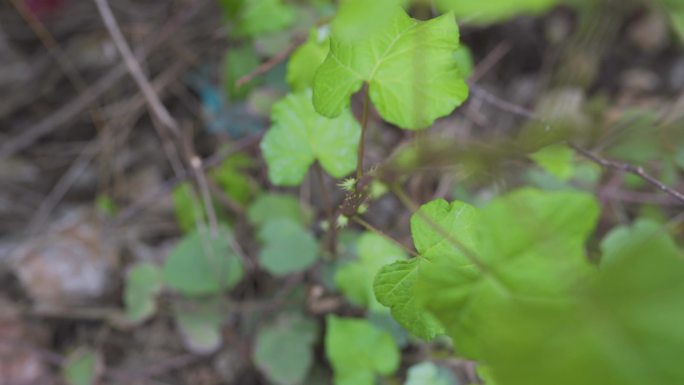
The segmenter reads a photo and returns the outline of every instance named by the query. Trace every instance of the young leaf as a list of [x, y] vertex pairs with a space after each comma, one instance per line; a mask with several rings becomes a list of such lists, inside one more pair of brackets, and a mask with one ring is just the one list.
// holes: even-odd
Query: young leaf
[[334, 385], [374, 385], [376, 375], [390, 375], [398, 369], [400, 358], [399, 350], [391, 335], [374, 327], [365, 320], [340, 318], [331, 315], [327, 317], [327, 330], [325, 340], [326, 355], [330, 361], [334, 371]]
[[492, 331], [492, 339], [500, 343], [489, 351], [486, 358], [497, 384], [502, 385], [521, 385], [530, 383], [530, 373], [534, 372], [534, 383], [560, 385], [592, 384], [615, 385], [637, 385], [678, 384], [684, 382], [684, 369], [678, 360], [684, 341], [684, 269], [684, 260], [681, 251], [663, 245], [659, 237], [642, 239], [642, 244], [635, 248], [623, 248], [614, 255], [610, 264], [603, 266], [596, 280], [585, 285], [568, 305], [556, 307], [554, 312], [512, 312], [504, 315], [507, 327]]
[[229, 242], [232, 232], [224, 225], [220, 225], [216, 235], [212, 234], [211, 229], [198, 229], [186, 235], [172, 251], [166, 260], [163, 269], [163, 279], [166, 284], [187, 296], [199, 296], [219, 293], [223, 290], [229, 290], [241, 279], [243, 272], [242, 260], [232, 252]]
[[283, 218], [290, 219], [301, 225], [307, 225], [310, 220], [310, 214], [308, 209], [303, 209], [300, 205], [299, 201], [293, 196], [281, 194], [269, 193], [260, 195], [249, 208], [247, 215], [249, 222], [253, 225], [259, 227], [263, 226], [267, 223], [272, 220]]
[[382, 266], [395, 261], [406, 259], [404, 251], [396, 245], [382, 237], [373, 233], [364, 233], [360, 238], [358, 242], [358, 260], [348, 263], [340, 268], [335, 275], [335, 283], [340, 290], [347, 298], [351, 302], [357, 305], [366, 307], [373, 311], [384, 310], [386, 309], [378, 303], [373, 292], [373, 279]]
[[253, 358], [256, 365], [275, 385], [291, 385], [302, 384], [306, 378], [313, 361], [312, 346], [316, 338], [316, 324], [312, 321], [296, 314], [280, 317], [274, 324], [261, 329], [256, 339]]
[[346, 110], [334, 118], [330, 119], [320, 115], [315, 111], [311, 103], [311, 91], [307, 91], [295, 94], [291, 94], [274, 106], [272, 115], [273, 125], [261, 142], [261, 148], [268, 165], [270, 179], [275, 185], [294, 186], [301, 184], [309, 168], [315, 161], [319, 161], [324, 169], [335, 178], [342, 178], [356, 168], [357, 151], [360, 135], [360, 127], [350, 112]]
[[538, 165], [561, 181], [567, 181], [573, 176], [574, 172], [573, 157], [574, 159], [574, 151], [565, 145], [557, 145], [546, 146], [530, 156]]
[[264, 247], [259, 255], [259, 260], [261, 264], [266, 270], [275, 275], [285, 275], [304, 270], [311, 266], [317, 260], [319, 248], [315, 238], [298, 224], [289, 219], [282, 218], [270, 221], [264, 225], [260, 232], [260, 237], [264, 242]]
[[329, 41], [328, 30], [324, 28], [311, 30], [308, 40], [302, 45], [292, 54], [288, 63], [287, 72], [287, 81], [293, 91], [300, 92], [312, 87], [315, 73], [318, 68], [324, 61], [329, 51]]
[[[494, 200], [482, 211], [457, 202], [451, 205], [443, 201], [435, 201], [424, 206], [412, 219], [412, 231], [416, 247], [423, 257], [432, 262], [421, 264], [414, 289], [420, 306], [432, 312], [453, 338], [456, 346], [465, 357], [480, 358], [485, 347], [481, 336], [491, 328], [496, 328], [500, 311], [519, 304], [562, 302], [576, 285], [589, 277], [595, 272], [586, 259], [583, 247], [588, 235], [592, 230], [598, 214], [597, 204], [591, 195], [578, 192], [544, 192], [525, 188]], [[436, 232], [435, 225], [444, 230]]]
[[255, 194], [256, 187], [254, 187], [245, 171], [254, 165], [253, 159], [244, 154], [240, 153], [226, 158], [217, 168], [213, 169], [210, 175], [227, 195], [236, 202], [243, 205], [248, 203], [252, 199]]
[[141, 322], [152, 316], [156, 310], [156, 297], [162, 289], [162, 277], [161, 272], [157, 266], [149, 263], [138, 263], [127, 273], [124, 297], [127, 317], [131, 322]]
[[383, 28], [353, 40], [345, 40], [335, 33], [331, 36], [330, 53], [315, 75], [313, 100], [317, 112], [329, 117], [335, 117], [344, 112], [349, 105], [351, 95], [359, 90], [366, 81], [369, 86], [370, 97], [383, 119], [405, 129], [419, 129], [428, 127], [438, 118], [449, 114], [468, 97], [468, 89], [459, 70], [454, 54], [459, 45], [459, 32], [453, 16], [449, 14], [424, 22], [411, 19], [401, 7], [393, 6], [386, 10], [386, 14], [391, 16], [389, 22], [382, 24]]

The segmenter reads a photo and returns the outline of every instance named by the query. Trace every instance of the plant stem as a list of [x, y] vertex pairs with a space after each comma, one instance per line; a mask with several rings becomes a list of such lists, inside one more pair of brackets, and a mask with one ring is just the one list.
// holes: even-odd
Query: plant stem
[[391, 237], [385, 233], [378, 229], [373, 226], [358, 216], [351, 217], [351, 219], [363, 227], [367, 230], [372, 232], [395, 244], [401, 248], [409, 254], [415, 257], [419, 257], [419, 254], [415, 251], [409, 248], [405, 245], [399, 241]]
[[317, 161], [314, 166], [315, 171], [323, 199], [323, 203], [325, 207], [327, 218], [329, 224], [327, 233], [328, 235], [328, 247], [333, 257], [337, 256], [336, 248], [337, 238], [337, 230], [335, 214], [332, 201], [332, 196], [324, 182], [324, 176], [322, 167]]
[[361, 133], [358, 151], [357, 163], [356, 180], [357, 186], [363, 175], [363, 161], [365, 149], [365, 136], [367, 129], [369, 113], [369, 95], [368, 86], [366, 86], [364, 91], [364, 95], [363, 110], [361, 122]]

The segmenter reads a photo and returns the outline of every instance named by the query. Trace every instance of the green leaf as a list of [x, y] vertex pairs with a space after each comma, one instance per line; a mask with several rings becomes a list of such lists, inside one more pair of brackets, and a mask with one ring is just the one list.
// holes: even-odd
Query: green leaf
[[256, 187], [252, 184], [250, 179], [245, 170], [251, 168], [254, 164], [253, 160], [245, 154], [239, 153], [226, 158], [219, 166], [212, 170], [211, 176], [226, 194], [230, 198], [240, 204], [245, 205], [252, 199], [255, 194]]
[[316, 324], [311, 320], [304, 318], [299, 314], [281, 316], [273, 325], [262, 328], [257, 336], [253, 356], [255, 364], [274, 384], [283, 385], [292, 385], [301, 384], [306, 378], [313, 361], [313, 344], [316, 339]]
[[341, 0], [334, 19], [331, 24], [333, 33], [339, 38], [348, 41], [353, 41], [374, 33], [387, 27], [392, 20], [391, 13], [386, 10], [406, 5], [409, 1], [407, 0], [376, 0], [372, 1], [362, 0]]
[[293, 91], [298, 92], [303, 91], [313, 86], [315, 72], [325, 59], [329, 51], [329, 40], [328, 31], [323, 28], [311, 30], [308, 40], [296, 50], [292, 54], [288, 63], [287, 72], [287, 81]]
[[100, 358], [97, 352], [86, 348], [78, 348], [66, 357], [66, 361], [64, 362], [62, 372], [64, 378], [69, 385], [95, 385], [100, 367], [101, 367]]
[[149, 318], [155, 313], [157, 308], [156, 301], [156, 297], [162, 289], [162, 274], [158, 267], [149, 263], [138, 263], [130, 269], [126, 277], [126, 283], [124, 297], [124, 302], [126, 309], [127, 318], [133, 322], [141, 322]]
[[290, 5], [283, 4], [281, 0], [232, 0], [236, 4], [228, 7], [231, 11], [236, 22], [233, 34], [238, 37], [251, 37], [269, 33], [277, 32], [291, 25], [294, 21], [295, 15], [294, 10]]
[[256, 82], [252, 81], [240, 87], [236, 84], [239, 79], [248, 74], [258, 67], [260, 63], [259, 59], [256, 55], [253, 48], [249, 46], [243, 46], [228, 49], [224, 57], [223, 64], [223, 82], [225, 91], [231, 100], [241, 100], [245, 98], [255, 86]]
[[466, 79], [470, 77], [474, 69], [474, 62], [471, 51], [466, 45], [462, 45], [455, 51], [454, 55], [457, 65], [462, 76]]
[[333, 31], [330, 44], [330, 53], [315, 75], [313, 100], [317, 112], [329, 117], [336, 117], [345, 111], [349, 105], [351, 95], [361, 89], [364, 82], [368, 83], [371, 100], [383, 119], [405, 129], [419, 129], [428, 127], [438, 118], [448, 115], [468, 97], [468, 89], [459, 70], [454, 54], [458, 47], [459, 31], [452, 15], [446, 15], [424, 22], [411, 19], [400, 6], [387, 8], [385, 14], [391, 19], [376, 31], [348, 41]]
[[674, 32], [676, 32], [681, 41], [684, 42], [684, 4], [679, 0], [660, 0], [659, 2], [664, 9], [664, 10], [670, 17], [671, 22]]
[[113, 217], [117, 214], [118, 210], [117, 206], [114, 200], [110, 196], [106, 195], [98, 195], [95, 201], [95, 206], [97, 207], [98, 211], [105, 215], [109, 217]]
[[596, 280], [585, 284], [571, 302], [554, 310], [515, 312], [506, 314], [506, 327], [494, 332], [492, 338], [500, 341], [505, 338], [507, 342], [488, 352], [487, 360], [498, 385], [521, 385], [530, 383], [530, 373], [534, 373], [534, 383], [561, 385], [591, 384], [614, 385], [637, 385], [678, 384], [684, 382], [684, 370], [679, 359], [684, 341], [684, 264], [683, 253], [663, 244], [661, 239], [656, 238], [643, 238], [643, 243], [635, 249], [623, 248], [615, 254], [608, 265], [603, 266]]
[[671, 21], [673, 28], [679, 37], [681, 41], [684, 41], [684, 10], [681, 11], [675, 12], [674, 12], [670, 14]]
[[275, 275], [285, 275], [304, 270], [312, 266], [318, 257], [319, 248], [316, 240], [311, 233], [302, 228], [299, 224], [289, 219], [282, 218], [269, 221], [263, 227], [260, 232], [260, 237], [264, 242], [264, 246], [259, 255], [259, 260], [261, 264], [266, 270]]
[[274, 106], [272, 115], [273, 125], [261, 141], [261, 149], [268, 165], [270, 179], [275, 185], [294, 186], [301, 184], [310, 166], [317, 160], [330, 175], [336, 178], [342, 178], [356, 168], [357, 151], [360, 135], [360, 127], [348, 109], [334, 118], [330, 119], [320, 115], [315, 111], [311, 103], [311, 95], [310, 90], [296, 94], [291, 94]]
[[529, 14], [535, 15], [544, 12], [559, 3], [559, 0], [499, 0], [477, 1], [449, 0], [436, 0], [436, 4], [439, 9], [445, 12], [452, 11], [458, 19], [471, 23], [482, 24], [487, 24], [492, 23], [520, 15]]
[[545, 147], [531, 155], [530, 156], [540, 167], [557, 178], [561, 181], [567, 181], [574, 175], [574, 166], [573, 162], [574, 156], [574, 151], [565, 145], [557, 145], [559, 144]]
[[185, 345], [187, 349], [196, 354], [211, 354], [220, 348], [222, 340], [221, 335], [221, 327], [223, 320], [220, 303], [215, 300], [189, 303], [177, 303], [174, 307], [174, 315], [176, 324]]
[[194, 199], [193, 189], [190, 183], [185, 182], [178, 185], [173, 189], [172, 196], [175, 216], [180, 227], [184, 232], [192, 231], [196, 226], [198, 220], [203, 221], [205, 220], [205, 211], [202, 204], [196, 199]]
[[376, 299], [373, 290], [373, 281], [380, 268], [389, 263], [399, 260], [406, 259], [406, 255], [401, 248], [377, 234], [366, 232], [360, 238], [358, 242], [358, 259], [339, 268], [335, 275], [335, 284], [351, 303], [376, 311], [385, 309]]
[[260, 227], [272, 220], [283, 218], [290, 219], [302, 225], [307, 225], [310, 220], [310, 213], [306, 210], [302, 209], [299, 202], [294, 196], [281, 194], [269, 193], [260, 195], [248, 209], [247, 217], [250, 223], [255, 226]]
[[414, 294], [418, 270], [423, 260], [422, 257], [398, 262], [383, 267], [376, 276], [374, 283], [375, 295], [381, 304], [390, 308], [393, 317], [407, 330], [412, 334], [428, 341], [445, 332], [443, 328], [432, 314], [425, 311], [418, 303]]
[[[459, 242], [470, 248], [477, 248], [478, 236], [476, 223], [479, 219], [479, 211], [473, 207], [461, 202], [455, 202], [450, 205], [446, 201], [438, 200], [423, 206], [420, 214], [414, 215], [411, 220], [411, 228], [414, 242], [421, 257], [405, 261], [401, 261], [383, 268], [375, 279], [375, 289], [377, 297], [382, 304], [391, 308], [393, 317], [413, 334], [421, 338], [429, 340], [444, 332], [443, 328], [436, 319], [419, 305], [415, 296], [415, 285], [418, 278], [418, 272], [427, 264], [432, 263], [435, 258], [442, 258], [465, 259], [460, 251], [444, 239], [444, 235], [434, 229], [432, 225], [437, 226], [447, 233], [457, 235]], [[425, 218], [430, 218], [430, 222], [426, 222]]]
[[163, 279], [166, 284], [183, 294], [189, 296], [199, 296], [211, 294], [217, 294], [224, 290], [230, 290], [241, 279], [243, 272], [242, 260], [234, 254], [230, 246], [229, 239], [233, 236], [231, 231], [224, 225], [220, 225], [216, 234], [212, 234], [210, 229], [198, 229], [186, 235], [172, 251], [166, 260], [163, 269]]
[[624, 258], [635, 254], [646, 255], [656, 251], [663, 254], [677, 254], [678, 247], [662, 224], [646, 219], [639, 219], [630, 227], [622, 226], [614, 228], [601, 242], [601, 248], [602, 254], [601, 265], [604, 266], [615, 263], [617, 258]]
[[454, 376], [449, 370], [449, 369], [438, 366], [431, 362], [424, 362], [410, 367], [409, 369], [407, 379], [404, 385], [458, 385], [458, 382]]
[[419, 304], [434, 314], [452, 337], [458, 350], [466, 357], [479, 358], [487, 347], [482, 337], [491, 328], [500, 327], [498, 314], [519, 303], [551, 303], [564, 300], [570, 291], [581, 281], [588, 279], [595, 271], [587, 262], [584, 252], [584, 243], [595, 225], [598, 209], [595, 199], [587, 194], [572, 191], [552, 192], [524, 189], [493, 200], [481, 211], [458, 202], [450, 205], [443, 201], [435, 201], [424, 206], [412, 219], [412, 232], [416, 246], [421, 255], [431, 262], [422, 264], [416, 282], [416, 292]]
[[358, 319], [341, 318], [330, 315], [327, 319], [327, 330], [325, 340], [326, 355], [330, 361], [334, 371], [334, 385], [374, 385], [376, 375], [391, 375], [398, 369], [400, 358], [399, 349], [390, 334], [376, 328], [366, 321]]
[[496, 385], [492, 376], [490, 368], [486, 366], [481, 365], [477, 365], [476, 372], [478, 376], [484, 383], [484, 385]]

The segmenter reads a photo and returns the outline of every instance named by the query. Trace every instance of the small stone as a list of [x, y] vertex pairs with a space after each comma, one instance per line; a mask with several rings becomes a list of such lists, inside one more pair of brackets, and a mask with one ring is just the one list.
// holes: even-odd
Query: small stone
[[16, 249], [13, 256], [14, 271], [24, 289], [37, 305], [52, 308], [58, 308], [88, 304], [100, 299], [107, 294], [112, 286], [113, 273], [118, 264], [118, 251], [114, 240], [106, 234], [102, 225], [96, 215], [84, 210], [77, 210], [57, 220], [44, 235], [30, 239]]

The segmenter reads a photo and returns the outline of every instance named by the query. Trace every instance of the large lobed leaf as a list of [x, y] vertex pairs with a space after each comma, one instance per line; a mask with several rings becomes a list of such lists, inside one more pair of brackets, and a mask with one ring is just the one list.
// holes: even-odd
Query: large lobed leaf
[[468, 90], [459, 69], [454, 55], [459, 46], [459, 31], [453, 16], [449, 14], [424, 22], [411, 19], [401, 7], [395, 5], [387, 8], [383, 19], [388, 18], [380, 26], [355, 39], [346, 39], [334, 30], [330, 42], [330, 51], [327, 58], [319, 68], [314, 79], [314, 105], [318, 112], [329, 117], [339, 116], [349, 105], [351, 95], [361, 89], [364, 82], [368, 82], [370, 98], [383, 119], [405, 129], [419, 129], [428, 127], [438, 118], [449, 114], [467, 98]]
[[420, 256], [407, 262], [398, 262], [382, 269], [376, 278], [375, 285], [376, 294], [380, 302], [391, 308], [396, 319], [410, 331], [423, 338], [431, 338], [445, 330], [453, 337], [459, 353], [470, 358], [479, 358], [487, 347], [484, 336], [490, 328], [500, 328], [498, 314], [519, 303], [551, 303], [562, 302], [577, 283], [590, 277], [594, 271], [584, 257], [583, 244], [593, 228], [598, 212], [597, 204], [591, 196], [577, 192], [547, 193], [526, 188], [497, 199], [481, 210], [461, 202], [449, 203], [443, 200], [436, 200], [425, 205], [412, 217], [411, 224], [413, 239]]
[[[609, 236], [610, 243], [629, 234], [632, 238], [626, 247], [604, 249], [611, 255], [606, 264], [602, 265], [596, 281], [589, 283], [569, 302], [552, 310], [541, 308], [506, 313], [506, 326], [490, 334], [492, 341], [506, 340], [510, 342], [486, 353], [494, 377], [499, 385], [538, 385], [551, 383], [558, 385], [592, 384], [613, 385], [652, 385], [684, 383], [684, 371], [680, 359], [684, 341], [684, 256], [663, 233], [653, 234], [656, 224], [642, 221], [630, 229], [621, 228]], [[531, 372], [535, 381], [529, 381]]]
[[[553, 306], [564, 301], [572, 289], [594, 272], [584, 256], [583, 244], [593, 229], [598, 213], [598, 206], [591, 195], [578, 192], [546, 192], [530, 189], [523, 189], [496, 199], [481, 211], [457, 202], [451, 205], [433, 202], [422, 207], [412, 223], [414, 239], [420, 252], [426, 243], [431, 247], [423, 252], [433, 263], [423, 265], [416, 282], [416, 294], [421, 305], [436, 316], [453, 338], [460, 353], [467, 357], [479, 358], [489, 347], [484, 337], [490, 329], [501, 327], [500, 314], [523, 304], [548, 304]], [[445, 229], [451, 240], [435, 230], [435, 224]], [[460, 213], [467, 210], [469, 216]]]

